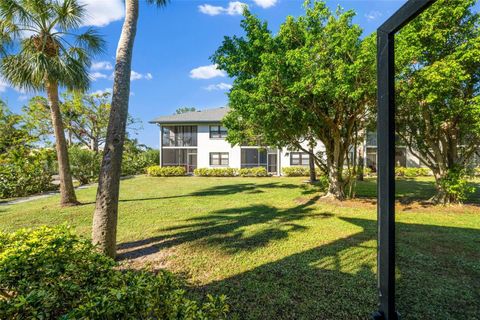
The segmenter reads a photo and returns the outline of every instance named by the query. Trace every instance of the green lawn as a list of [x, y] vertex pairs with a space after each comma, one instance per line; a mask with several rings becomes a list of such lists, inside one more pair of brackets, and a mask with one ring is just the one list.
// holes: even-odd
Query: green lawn
[[[206, 292], [227, 294], [234, 315], [241, 319], [366, 319], [376, 308], [376, 210], [372, 198], [377, 188], [372, 180], [358, 185], [359, 200], [340, 203], [321, 199], [318, 189], [302, 183], [303, 178], [200, 178], [190, 177], [168, 178], [138, 177], [122, 181], [118, 237], [120, 260], [130, 267], [150, 266], [169, 269], [186, 279], [192, 295], [202, 295]], [[398, 192], [403, 204], [398, 206], [397, 225], [398, 253], [397, 259], [398, 307], [403, 319], [480, 319], [480, 208], [475, 205], [435, 208], [411, 199], [425, 200], [434, 192], [432, 179], [399, 180]], [[74, 226], [79, 233], [89, 236], [96, 189], [78, 190], [78, 197], [85, 205], [63, 209], [58, 206], [58, 196], [10, 206], [0, 206], [0, 228], [8, 231], [23, 227], [67, 223]], [[479, 199], [476, 193], [471, 200]]]

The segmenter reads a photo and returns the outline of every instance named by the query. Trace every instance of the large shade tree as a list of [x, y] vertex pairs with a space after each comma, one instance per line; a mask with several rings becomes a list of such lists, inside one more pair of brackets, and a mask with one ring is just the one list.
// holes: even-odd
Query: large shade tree
[[326, 148], [324, 152], [314, 154], [315, 163], [328, 174], [328, 195], [340, 199], [347, 197], [347, 185], [352, 182], [351, 175], [344, 176], [344, 166], [352, 160], [348, 158], [354, 141], [354, 131], [362, 129], [375, 95], [374, 76], [375, 54], [374, 37], [361, 38], [362, 32], [359, 26], [352, 23], [354, 12], [338, 10], [334, 15], [322, 0], [311, 4], [307, 2], [305, 15], [298, 18], [288, 17], [276, 36], [271, 34], [266, 25], [245, 9], [242, 25], [246, 35], [242, 37], [227, 37], [211, 59], [236, 80], [229, 95], [229, 104], [233, 111], [224, 119], [229, 131], [228, 141], [239, 144], [250, 136], [257, 136], [269, 145], [285, 146], [309, 152], [315, 140], [320, 140]]
[[70, 89], [86, 90], [89, 86], [89, 79], [88, 70], [92, 56], [102, 52], [104, 42], [94, 29], [88, 28], [84, 33], [75, 33], [83, 23], [86, 14], [85, 9], [77, 0], [1, 0], [0, 5], [0, 69], [3, 77], [14, 86], [26, 90], [45, 91], [48, 99], [54, 132], [60, 180], [61, 205], [72, 205], [77, 203], [71, 176], [63, 123], [59, 105], [59, 87], [66, 87]]
[[[92, 237], [93, 243], [97, 245], [102, 252], [111, 257], [116, 257], [116, 239], [118, 210], [119, 188], [122, 159], [128, 115], [128, 110], [130, 91], [130, 80], [133, 49], [139, 15], [139, 0], [125, 0], [125, 18], [117, 49], [112, 100], [104, 152], [100, 171], [95, 210], [93, 220]], [[168, 0], [147, 0], [147, 3], [163, 6], [167, 4]]]
[[397, 37], [396, 45], [397, 83], [397, 133], [401, 140], [422, 163], [431, 169], [436, 180], [437, 193], [432, 200], [439, 203], [459, 202], [465, 194], [466, 182], [463, 177], [467, 166], [480, 146], [480, 15], [472, 10], [476, 0], [440, 0], [403, 29]]

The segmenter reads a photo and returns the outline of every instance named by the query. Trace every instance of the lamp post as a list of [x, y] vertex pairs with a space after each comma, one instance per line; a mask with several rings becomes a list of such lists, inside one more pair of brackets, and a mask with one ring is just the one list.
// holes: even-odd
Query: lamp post
[[394, 171], [395, 163], [395, 69], [394, 50], [395, 34], [403, 27], [433, 4], [437, 0], [409, 0], [383, 24], [377, 29], [377, 102], [378, 116], [377, 120], [378, 162], [378, 191], [377, 198], [378, 232], [377, 275], [379, 299], [379, 310], [372, 315], [374, 320], [395, 320], [399, 318], [395, 305], [395, 175]]

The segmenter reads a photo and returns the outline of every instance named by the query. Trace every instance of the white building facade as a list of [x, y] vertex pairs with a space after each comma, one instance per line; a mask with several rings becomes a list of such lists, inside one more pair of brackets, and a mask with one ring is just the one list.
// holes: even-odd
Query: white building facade
[[[309, 154], [298, 150], [267, 148], [263, 146], [233, 146], [225, 140], [227, 133], [227, 129], [221, 125], [221, 121], [230, 109], [225, 107], [159, 117], [149, 122], [160, 126], [160, 166], [184, 166], [189, 174], [197, 168], [240, 168], [265, 167], [270, 174], [281, 175], [283, 168], [293, 166], [309, 166]], [[367, 166], [376, 171], [377, 162], [376, 141], [376, 134], [369, 133], [367, 137], [363, 148]], [[421, 166], [419, 160], [403, 147], [397, 147], [396, 166], [413, 167]], [[313, 152], [324, 151], [323, 143], [319, 142]]]
[[[225, 140], [228, 130], [221, 125], [221, 121], [228, 112], [229, 108], [218, 108], [159, 117], [149, 122], [159, 125], [160, 131], [160, 166], [184, 166], [189, 174], [197, 168], [240, 168], [265, 167], [270, 174], [280, 175], [283, 167], [296, 166], [309, 166], [309, 154], [300, 151], [272, 148], [267, 148], [263, 146], [233, 146]], [[323, 151], [323, 145], [319, 144], [315, 152]]]

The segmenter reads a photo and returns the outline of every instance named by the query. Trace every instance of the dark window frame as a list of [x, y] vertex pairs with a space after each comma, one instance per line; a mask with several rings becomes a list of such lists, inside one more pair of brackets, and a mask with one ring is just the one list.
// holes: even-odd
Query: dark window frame
[[[210, 139], [224, 139], [227, 137], [227, 133], [228, 133], [226, 128], [220, 125], [210, 125], [209, 128], [209, 135]], [[211, 130], [214, 128], [216, 128], [216, 130]]]
[[[304, 152], [290, 152], [290, 166], [308, 166], [309, 164], [309, 159], [310, 155], [308, 153]], [[298, 160], [298, 163], [294, 163], [293, 158], [294, 155], [298, 155], [298, 159], [295, 159], [295, 161]], [[304, 164], [304, 159], [307, 162], [305, 163]]]
[[[227, 152], [210, 152], [209, 155], [209, 164], [210, 166], [221, 167], [228, 167], [229, 165], [229, 153]], [[218, 155], [218, 164], [213, 164], [213, 155]], [[221, 157], [223, 156], [221, 155], [226, 155], [226, 163], [224, 163], [225, 159]]]

